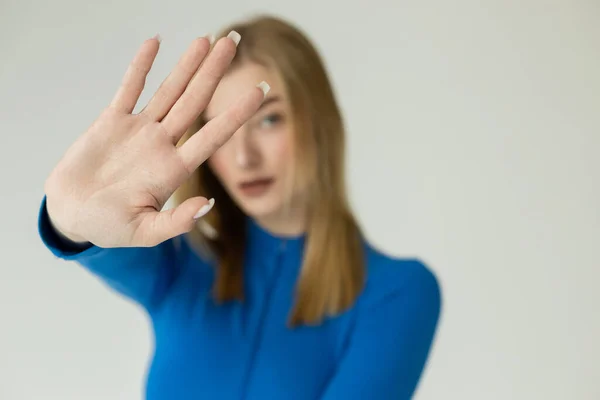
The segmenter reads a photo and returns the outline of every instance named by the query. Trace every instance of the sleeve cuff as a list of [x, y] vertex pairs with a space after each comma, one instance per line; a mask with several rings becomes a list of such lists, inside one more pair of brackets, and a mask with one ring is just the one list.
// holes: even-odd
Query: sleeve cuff
[[86, 245], [79, 245], [64, 239], [58, 234], [50, 222], [46, 206], [46, 196], [44, 196], [39, 210], [38, 219], [38, 232], [43, 243], [54, 255], [60, 258], [68, 260], [75, 260], [83, 256], [91, 255], [101, 250], [102, 249], [90, 243]]

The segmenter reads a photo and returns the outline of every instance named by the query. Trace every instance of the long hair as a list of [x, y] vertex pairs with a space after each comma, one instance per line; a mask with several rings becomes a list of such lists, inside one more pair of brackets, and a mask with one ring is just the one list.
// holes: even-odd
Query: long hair
[[[258, 63], [278, 73], [290, 101], [295, 144], [294, 170], [295, 178], [308, 182], [307, 192], [303, 197], [307, 198], [307, 226], [301, 271], [296, 287], [295, 303], [288, 322], [293, 326], [301, 324], [319, 324], [325, 317], [337, 315], [352, 306], [364, 286], [365, 275], [362, 234], [347, 201], [344, 169], [345, 134], [341, 114], [323, 63], [316, 49], [298, 28], [276, 17], [260, 16], [225, 27], [216, 38], [223, 37], [233, 29], [241, 34], [242, 39], [230, 69], [235, 68], [245, 62]], [[214, 209], [187, 236], [191, 243], [207, 248], [216, 258], [216, 272], [212, 295], [220, 302], [235, 299], [243, 300], [243, 260], [245, 241], [245, 215], [230, 197], [208, 165], [204, 162], [173, 195], [176, 205], [193, 196], [215, 197]], [[202, 114], [180, 141], [180, 145], [204, 125]], [[204, 229], [202, 223], [209, 226], [212, 232]]]

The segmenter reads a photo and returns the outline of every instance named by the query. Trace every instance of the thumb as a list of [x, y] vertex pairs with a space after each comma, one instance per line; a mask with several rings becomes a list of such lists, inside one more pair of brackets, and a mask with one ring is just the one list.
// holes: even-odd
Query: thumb
[[214, 204], [214, 199], [207, 200], [205, 197], [195, 197], [186, 200], [175, 208], [153, 213], [147, 226], [150, 227], [144, 236], [151, 246], [159, 244], [174, 237], [191, 231], [195, 225], [197, 220], [208, 213], [212, 208]]

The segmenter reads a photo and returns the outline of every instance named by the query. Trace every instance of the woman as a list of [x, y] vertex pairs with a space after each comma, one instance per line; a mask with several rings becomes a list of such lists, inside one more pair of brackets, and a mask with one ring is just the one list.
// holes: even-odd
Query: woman
[[[321, 60], [309, 41], [294, 27], [278, 19], [263, 16], [227, 28], [212, 47], [208, 38], [197, 38], [143, 110], [132, 114], [159, 46], [157, 37], [145, 42], [129, 68], [111, 104], [67, 152], [46, 181], [38, 228], [43, 241], [56, 256], [78, 262], [113, 288], [145, 309], [153, 323], [155, 347], [147, 378], [147, 399], [396, 399], [412, 397], [424, 366], [437, 324], [440, 306], [439, 284], [430, 270], [417, 260], [393, 259], [372, 248], [364, 239], [346, 201], [343, 172], [344, 135], [340, 114]], [[176, 208], [163, 209], [169, 197], [175, 199]]]

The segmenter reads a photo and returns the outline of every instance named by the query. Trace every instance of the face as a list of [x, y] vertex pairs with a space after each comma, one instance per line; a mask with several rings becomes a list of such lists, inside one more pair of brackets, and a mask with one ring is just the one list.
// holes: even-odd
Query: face
[[293, 195], [291, 176], [294, 160], [293, 128], [290, 119], [291, 114], [288, 100], [277, 75], [259, 64], [246, 62], [231, 70], [220, 82], [205, 112], [206, 119], [215, 118], [240, 96], [240, 88], [250, 87], [264, 80], [268, 82], [271, 88], [259, 111], [244, 125], [208, 160], [208, 164], [228, 193], [243, 211], [248, 215], [255, 218], [265, 218], [274, 217], [281, 214]]

